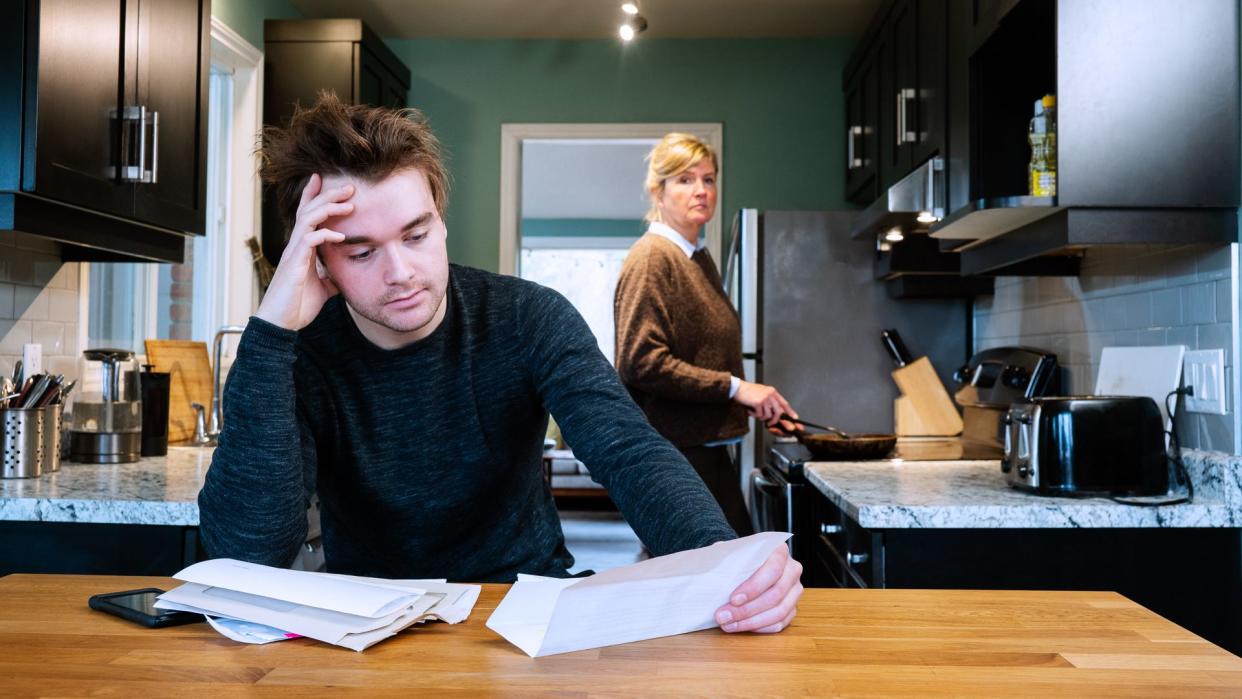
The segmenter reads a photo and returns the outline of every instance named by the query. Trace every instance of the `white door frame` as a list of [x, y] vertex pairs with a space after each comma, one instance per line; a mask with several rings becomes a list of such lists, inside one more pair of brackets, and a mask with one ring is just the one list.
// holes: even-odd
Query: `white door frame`
[[231, 69], [233, 86], [229, 152], [226, 159], [218, 163], [228, 170], [218, 180], [228, 182], [226, 190], [218, 192], [228, 204], [207, 212], [208, 219], [223, 216], [221, 228], [228, 233], [225, 239], [206, 241], [211, 259], [207, 308], [194, 308], [194, 317], [207, 320], [203, 335], [203, 341], [209, 342], [216, 329], [225, 324], [245, 325], [258, 305], [258, 281], [253, 269], [252, 256], [245, 243], [247, 237], [258, 236], [261, 229], [260, 188], [255, 143], [262, 126], [262, 108], [264, 57], [262, 52], [217, 18], [211, 17], [211, 63]]
[[[724, 166], [723, 139], [723, 125], [719, 123], [511, 123], [501, 125], [500, 233], [499, 246], [499, 273], [513, 275], [517, 272], [517, 253], [520, 242], [521, 163], [522, 141], [529, 139], [658, 139], [673, 131], [692, 134], [710, 145], [715, 150], [722, 170]], [[712, 255], [719, 261], [722, 236], [721, 216], [718, 205], [717, 214], [705, 225], [706, 243]], [[723, 202], [723, 185], [718, 187], [718, 202]]]

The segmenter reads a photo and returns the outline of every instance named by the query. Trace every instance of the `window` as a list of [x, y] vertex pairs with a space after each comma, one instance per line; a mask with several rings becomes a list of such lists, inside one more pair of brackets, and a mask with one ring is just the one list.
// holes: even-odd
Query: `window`
[[84, 347], [116, 347], [144, 353], [143, 341], [148, 338], [210, 341], [217, 328], [228, 323], [243, 324], [257, 305], [257, 284], [244, 238], [259, 231], [258, 182], [252, 154], [253, 136], [260, 129], [260, 84], [263, 54], [213, 16], [208, 115], [207, 211], [206, 235], [188, 240], [184, 264], [95, 263], [84, 266]]
[[651, 139], [526, 139], [521, 146], [521, 170], [522, 186], [518, 275], [563, 293], [585, 319], [606, 358], [613, 361], [615, 348], [613, 298], [620, 269], [630, 247], [644, 231], [643, 216], [649, 204], [642, 185], [645, 174], [644, 157], [655, 142]]

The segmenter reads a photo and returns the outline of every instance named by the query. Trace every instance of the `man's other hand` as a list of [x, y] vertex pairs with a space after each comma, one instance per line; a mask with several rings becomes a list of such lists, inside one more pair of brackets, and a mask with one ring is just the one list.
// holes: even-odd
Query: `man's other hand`
[[787, 627], [796, 615], [796, 607], [804, 589], [799, 580], [804, 566], [790, 557], [788, 547], [782, 542], [759, 568], [731, 594], [730, 603], [718, 609], [715, 618], [723, 630], [730, 633], [749, 631], [760, 633], [776, 633]]

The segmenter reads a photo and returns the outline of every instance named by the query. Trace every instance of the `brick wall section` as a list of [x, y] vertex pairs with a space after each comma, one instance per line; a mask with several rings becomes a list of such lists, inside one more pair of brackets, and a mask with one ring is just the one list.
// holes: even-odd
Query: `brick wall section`
[[79, 263], [61, 263], [59, 246], [50, 240], [8, 231], [0, 231], [0, 370], [11, 376], [15, 361], [20, 358], [23, 344], [34, 342], [42, 344], [44, 371], [64, 374], [70, 378], [78, 378], [80, 349], [78, 345]]
[[167, 331], [167, 338], [185, 340], [192, 339], [192, 317], [194, 246], [188, 242], [185, 246], [185, 260], [183, 264], [170, 266], [171, 281], [169, 291], [169, 310], [170, 326]]
[[1233, 297], [1238, 293], [1231, 278], [1231, 251], [1229, 247], [1145, 247], [1095, 248], [1088, 251], [1079, 278], [998, 278], [994, 295], [977, 297], [974, 306], [974, 342], [976, 350], [1003, 345], [1022, 344], [1055, 352], [1064, 368], [1065, 391], [1082, 394], [1093, 392], [1103, 346], [1150, 346], [1181, 344], [1190, 349], [1221, 349], [1225, 350], [1227, 415], [1182, 414], [1177, 423], [1183, 446], [1232, 453], [1233, 447], [1231, 367], [1233, 363], [1231, 318]]

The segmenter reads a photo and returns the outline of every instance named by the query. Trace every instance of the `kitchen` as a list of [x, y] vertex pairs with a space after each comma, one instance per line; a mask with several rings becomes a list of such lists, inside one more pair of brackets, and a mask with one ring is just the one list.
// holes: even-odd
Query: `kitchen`
[[[717, 122], [725, 124], [723, 194], [717, 220], [747, 206], [770, 210], [844, 210], [866, 205], [923, 161], [922, 153], [874, 174], [872, 183], [846, 166], [850, 145], [866, 161], [869, 144], [849, 138], [847, 74], [856, 62], [867, 72], [867, 54], [889, 45], [886, 18], [894, 3], [857, 2], [816, 9], [793, 38], [740, 38], [746, 36], [783, 36], [752, 22], [744, 35], [702, 27], [694, 40], [660, 37], [656, 2], [642, 8], [652, 26], [631, 45], [607, 39], [556, 40], [556, 24], [566, 7], [542, 3], [521, 19], [534, 41], [490, 36], [385, 39], [385, 44], [410, 71], [409, 102], [425, 110], [450, 152], [456, 185], [449, 211], [449, 256], [456, 262], [491, 269], [502, 268], [496, 229], [501, 217], [501, 124], [513, 123]], [[907, 286], [990, 282], [993, 290], [961, 301], [963, 330], [957, 355], [934, 363], [946, 387], [954, 386], [949, 374], [974, 351], [1022, 343], [1058, 354], [1070, 393], [1092, 392], [1103, 346], [1184, 345], [1193, 350], [1224, 349], [1229, 414], [1185, 414], [1180, 440], [1227, 474], [1236, 474], [1235, 389], [1237, 274], [1236, 221], [1223, 237], [1136, 240], [1121, 249], [1084, 245], [1082, 259], [1059, 254], [1022, 274], [977, 276], [900, 274], [894, 279]], [[26, 343], [42, 344], [46, 371], [78, 377], [88, 315], [80, 262], [62, 263], [64, 250], [47, 236], [6, 234], [0, 290], [0, 314], [9, 290], [14, 300], [0, 348], [0, 368], [10, 369]], [[1209, 143], [1207, 155], [1174, 163], [1114, 163], [1132, 171], [1189, 172], [1179, 180], [1211, 200], [1175, 201], [1182, 192], [1166, 191], [1164, 201], [1128, 182], [1139, 201], [1126, 206], [1213, 207], [1227, 209], [1237, 221], [1237, 63], [1225, 61], [1232, 77], [1212, 89], [1233, 100], [1226, 113], [1233, 132]], [[1013, 172], [969, 184], [975, 159], [952, 148], [970, 141], [971, 119], [960, 119], [961, 77], [971, 66], [960, 58], [976, 53], [972, 41], [947, 41], [948, 60], [946, 119], [950, 214], [972, 198], [1017, 195]], [[335, 16], [315, 3], [214, 3], [212, 15], [253, 47], [264, 48], [263, 19]], [[1025, 186], [1030, 100], [1024, 99], [1022, 117], [1004, 114], [1005, 133], [980, 133], [977, 138], [1007, 139], [1017, 145], [1017, 186]], [[1234, 565], [1229, 580], [1237, 581], [1237, 504], [1220, 494], [1232, 526], [1214, 526], [1212, 536], [1232, 536], [1234, 545], [1213, 563]], [[45, 529], [72, 525], [62, 520], [37, 522], [5, 534], [37, 548]], [[1159, 128], [1165, 102], [1135, 104], [1136, 131]], [[1030, 12], [1027, 1], [977, 3], [998, 27], [1004, 12]], [[1072, 192], [1072, 168], [1064, 141], [1072, 112], [1062, 112], [1062, 186]], [[187, 546], [181, 520], [173, 520], [160, 545], [180, 551]], [[206, 341], [219, 325], [245, 322], [247, 313], [219, 313], [196, 339]], [[989, 263], [1009, 237], [972, 249], [981, 268]], [[876, 371], [886, 363], [877, 333], [858, 343], [874, 353]], [[923, 355], [933, 338], [906, 330], [910, 348]], [[898, 390], [889, 382], [875, 388], [889, 407]], [[234, 277], [253, 284], [244, 252]], [[99, 534], [98, 547], [112, 546], [117, 532]], [[1060, 102], [1069, 110], [1068, 85], [1058, 85]], [[843, 415], [840, 426], [850, 430], [886, 428], [850, 424]], [[1075, 275], [1041, 276], [1076, 264]], [[953, 22], [958, 3], [949, 3], [944, 22]], [[618, 12], [610, 6], [599, 13], [611, 23]], [[991, 32], [979, 20], [980, 46]], [[1207, 226], [1195, 226], [1191, 233], [1217, 235]], [[374, 28], [391, 36], [383, 24], [377, 10]], [[889, 135], [897, 128], [885, 125], [872, 131]], [[1151, 230], [1185, 232], [1162, 223]], [[1065, 72], [1048, 54], [1035, 54]], [[1006, 492], [998, 466], [997, 489]], [[244, 302], [226, 298], [221, 307]]]

